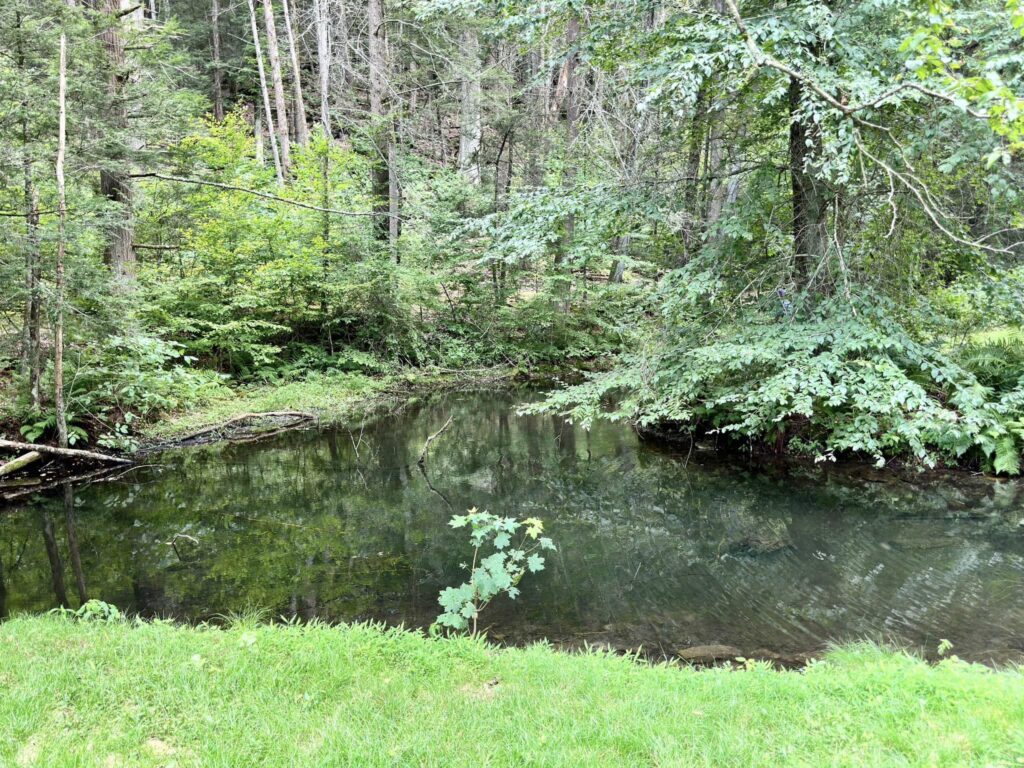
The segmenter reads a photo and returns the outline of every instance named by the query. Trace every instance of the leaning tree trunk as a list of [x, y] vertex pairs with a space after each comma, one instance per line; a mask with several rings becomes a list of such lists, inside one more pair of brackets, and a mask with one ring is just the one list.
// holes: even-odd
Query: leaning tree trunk
[[288, 126], [288, 117], [276, 31], [275, 19], [272, 0], [263, 0], [264, 18], [266, 29], [268, 55], [271, 67], [271, 80], [273, 87], [276, 116], [275, 126], [277, 134], [283, 174], [287, 177], [290, 167], [290, 138]]
[[[136, 268], [136, 257], [133, 246], [134, 225], [133, 220], [133, 187], [126, 157], [110, 158], [107, 168], [100, 171], [100, 192], [119, 208], [108, 227], [107, 236], [106, 260], [113, 272], [116, 284], [123, 287], [134, 279]], [[122, 0], [105, 0], [103, 11], [111, 17], [111, 23], [100, 34], [107, 56], [107, 66], [109, 71], [108, 92], [110, 115], [114, 129], [127, 133], [129, 127], [126, 87], [129, 81], [129, 74], [126, 67], [124, 41], [118, 26], [121, 18], [127, 15], [122, 8]]]
[[374, 144], [372, 163], [372, 192], [375, 198], [374, 209], [377, 215], [375, 219], [375, 234], [378, 241], [390, 241], [392, 227], [389, 223], [391, 216], [391, 190], [389, 161], [393, 154], [390, 148], [392, 138], [387, 105], [387, 47], [383, 0], [368, 0], [367, 11], [369, 41], [368, 46], [369, 68], [369, 96]]
[[[264, 66], [259, 33], [253, 0], [248, 0], [249, 13], [258, 73], [263, 105], [263, 114], [266, 116], [278, 185], [284, 185], [284, 170], [279, 149]], [[257, 154], [261, 157], [262, 139], [262, 127], [257, 116], [256, 132], [257, 136]]]
[[790, 133], [789, 140], [789, 159], [792, 182], [792, 194], [795, 279], [800, 290], [812, 290], [813, 275], [817, 266], [828, 252], [827, 216], [831, 195], [827, 182], [818, 178], [815, 157], [820, 151], [821, 137], [819, 128], [805, 125], [805, 118], [800, 111], [804, 88], [797, 79], [791, 77], [789, 87]]
[[462, 46], [468, 71], [463, 74], [461, 92], [461, 110], [459, 134], [459, 170], [472, 185], [479, 185], [481, 176], [479, 160], [482, 138], [480, 59], [480, 47], [478, 35], [475, 29], [468, 27], [462, 34]]
[[282, 0], [283, 12], [286, 32], [289, 46], [290, 62], [292, 67], [295, 114], [296, 142], [304, 147], [308, 142], [308, 128], [301, 79], [297, 45], [290, 14], [289, 0]]

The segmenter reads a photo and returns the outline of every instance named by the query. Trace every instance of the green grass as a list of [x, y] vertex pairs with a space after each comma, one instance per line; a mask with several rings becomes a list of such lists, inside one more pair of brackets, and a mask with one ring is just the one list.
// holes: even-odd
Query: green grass
[[434, 640], [412, 633], [355, 626], [337, 628], [242, 625], [228, 629], [188, 628], [162, 623], [91, 623], [48, 616], [14, 619], [0, 627], [0, 766], [784, 766], [920, 766], [1018, 765], [1024, 757], [1024, 674], [949, 662], [934, 667], [908, 656], [861, 645], [837, 651], [804, 671], [776, 672], [760, 666], [747, 670], [696, 670], [647, 665], [604, 654], [570, 655], [539, 647], [501, 651], [473, 639]]
[[243, 413], [291, 410], [314, 412], [324, 420], [337, 420], [345, 417], [369, 398], [384, 391], [394, 381], [390, 377], [373, 378], [357, 373], [339, 373], [329, 375], [311, 374], [303, 380], [232, 389], [196, 408], [183, 412], [167, 414], [144, 428], [144, 437], [151, 439], [173, 439], [210, 425], [218, 424]]

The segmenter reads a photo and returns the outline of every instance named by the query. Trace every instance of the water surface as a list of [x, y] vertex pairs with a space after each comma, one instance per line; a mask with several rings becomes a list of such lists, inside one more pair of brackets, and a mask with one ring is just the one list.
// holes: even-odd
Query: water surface
[[[559, 547], [545, 571], [525, 580], [519, 601], [499, 601], [483, 616], [493, 638], [513, 644], [546, 638], [558, 644], [642, 648], [656, 655], [695, 645], [728, 644], [748, 653], [795, 655], [821, 650], [828, 642], [871, 637], [933, 651], [943, 637], [965, 658], [1000, 661], [1024, 659], [1024, 500], [1019, 483], [953, 476], [906, 477], [817, 467], [755, 467], [645, 444], [625, 425], [599, 424], [588, 432], [552, 416], [517, 416], [515, 406], [530, 396], [498, 391], [451, 394], [360, 425], [289, 432], [257, 443], [213, 445], [164, 453], [158, 467], [137, 469], [116, 482], [93, 484], [0, 511], [0, 615], [78, 604], [83, 593], [142, 615], [204, 620], [258, 606], [272, 617], [375, 620], [426, 627], [436, 615], [438, 590], [462, 582], [469, 551], [464, 532], [448, 528], [448, 517], [473, 505], [507, 515], [541, 517]], [[415, 463], [427, 436], [440, 428], [451, 414], [453, 424], [434, 442], [424, 471]]]

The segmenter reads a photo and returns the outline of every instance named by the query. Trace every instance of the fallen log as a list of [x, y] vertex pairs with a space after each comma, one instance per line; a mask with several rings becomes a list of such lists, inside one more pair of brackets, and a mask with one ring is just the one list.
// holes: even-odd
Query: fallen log
[[209, 426], [176, 439], [176, 443], [183, 443], [208, 434], [220, 431], [231, 425], [252, 419], [290, 417], [296, 418], [296, 424], [302, 421], [316, 419], [315, 414], [301, 411], [274, 411], [272, 412], [252, 412], [241, 414], [216, 425]]
[[0, 465], [0, 477], [10, 474], [29, 465], [42, 458], [42, 453], [36, 450], [32, 450], [6, 463]]
[[111, 455], [77, 449], [61, 448], [45, 445], [20, 442], [0, 439], [0, 450], [31, 452], [36, 452], [68, 459], [75, 459], [123, 464], [129, 465], [135, 463], [133, 460]]

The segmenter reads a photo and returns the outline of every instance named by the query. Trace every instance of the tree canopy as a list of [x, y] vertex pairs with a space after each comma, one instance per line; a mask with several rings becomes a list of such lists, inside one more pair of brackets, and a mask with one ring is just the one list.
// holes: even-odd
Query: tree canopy
[[[0, 83], [8, 97], [0, 121], [0, 276], [8, 288], [0, 300], [5, 425], [46, 439], [66, 414], [69, 439], [121, 445], [137, 420], [192, 406], [226, 387], [353, 371], [378, 376], [405, 369], [586, 368], [593, 372], [536, 406], [586, 421], [612, 417], [691, 440], [833, 460], [841, 456], [967, 466], [1016, 475], [1024, 438], [1024, 360], [1021, 183], [1024, 142], [1024, 6], [1017, 0], [828, 0], [666, 2], [544, 0], [149, 0], [12, 0], [0, 9]], [[66, 109], [66, 218], [56, 177], [60, 101]]]

